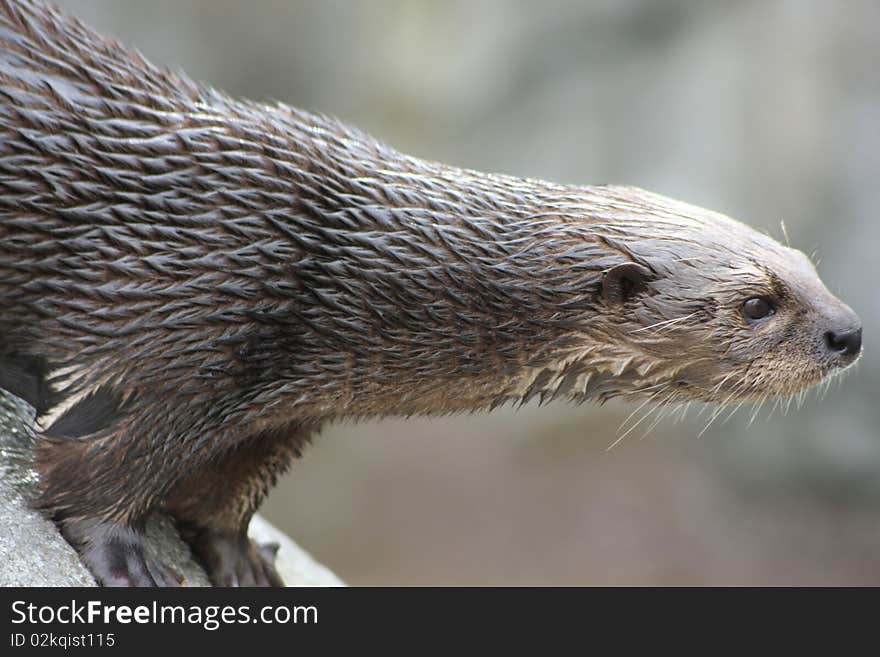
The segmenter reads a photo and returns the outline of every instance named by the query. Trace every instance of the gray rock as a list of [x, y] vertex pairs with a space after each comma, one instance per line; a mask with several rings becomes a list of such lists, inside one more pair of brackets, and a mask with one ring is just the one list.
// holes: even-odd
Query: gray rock
[[[36, 474], [29, 465], [33, 412], [26, 403], [0, 390], [0, 586], [96, 586], [95, 581], [79, 560], [76, 553], [60, 534], [53, 523], [28, 506], [27, 499], [33, 492], [37, 482]], [[277, 570], [288, 586], [343, 586], [342, 581], [264, 519], [255, 517], [249, 529], [250, 536], [261, 543], [275, 542], [280, 545], [276, 562]], [[149, 520], [147, 531], [149, 548], [161, 559], [183, 575], [188, 586], [208, 586], [209, 582], [203, 570], [193, 559], [188, 547], [179, 537], [170, 518], [157, 514]]]

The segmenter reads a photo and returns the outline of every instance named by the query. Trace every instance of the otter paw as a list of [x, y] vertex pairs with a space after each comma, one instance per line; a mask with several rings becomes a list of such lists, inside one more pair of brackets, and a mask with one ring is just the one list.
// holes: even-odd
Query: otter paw
[[146, 547], [143, 533], [125, 525], [115, 523], [67, 520], [63, 523], [62, 532], [70, 543], [78, 550], [81, 559], [101, 586], [157, 587], [174, 587], [183, 585], [183, 577], [177, 572], [151, 556]]
[[277, 544], [258, 545], [242, 533], [230, 533], [214, 531], [208, 529], [182, 528], [182, 535], [204, 567], [213, 586], [224, 587], [285, 586], [273, 565], [278, 548]]

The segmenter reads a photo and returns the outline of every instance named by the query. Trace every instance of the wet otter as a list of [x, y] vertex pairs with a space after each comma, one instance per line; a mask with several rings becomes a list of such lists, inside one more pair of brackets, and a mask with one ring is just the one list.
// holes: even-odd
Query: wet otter
[[0, 2], [0, 386], [33, 404], [39, 417], [34, 458], [42, 480], [38, 505], [54, 518], [101, 584], [175, 585], [178, 577], [148, 554], [141, 539], [144, 517], [155, 508], [168, 510], [216, 584], [278, 584], [269, 555], [247, 541], [244, 528], [277, 475], [320, 426], [336, 418], [476, 410], [533, 398], [695, 400], [723, 403], [793, 394], [852, 364], [861, 350], [861, 327], [855, 314], [826, 290], [806, 257], [731, 219], [633, 188], [570, 187], [468, 171], [407, 157], [333, 120], [285, 107], [237, 101], [154, 67], [136, 54], [35, 2]]

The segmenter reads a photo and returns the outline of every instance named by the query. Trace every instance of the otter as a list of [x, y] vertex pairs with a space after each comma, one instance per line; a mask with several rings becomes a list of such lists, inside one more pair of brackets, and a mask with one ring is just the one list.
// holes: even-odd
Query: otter
[[36, 0], [0, 1], [0, 387], [33, 405], [37, 417], [32, 449], [40, 490], [33, 503], [51, 517], [102, 585], [179, 585], [180, 577], [150, 554], [143, 537], [145, 517], [158, 508], [170, 514], [215, 585], [278, 585], [270, 553], [247, 539], [247, 524], [276, 478], [322, 426], [337, 419], [476, 411], [531, 399], [701, 401], [721, 404], [793, 395], [852, 365], [861, 352], [861, 324], [855, 313], [826, 289], [807, 256], [725, 216], [628, 186], [569, 186], [460, 169], [407, 156], [333, 119], [287, 107], [237, 100], [159, 68]]

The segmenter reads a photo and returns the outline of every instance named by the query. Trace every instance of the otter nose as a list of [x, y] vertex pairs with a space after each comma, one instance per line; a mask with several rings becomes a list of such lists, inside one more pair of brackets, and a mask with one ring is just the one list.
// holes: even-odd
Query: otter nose
[[862, 336], [862, 327], [840, 331], [831, 330], [825, 333], [825, 344], [830, 351], [845, 357], [852, 357], [858, 354], [861, 350]]

